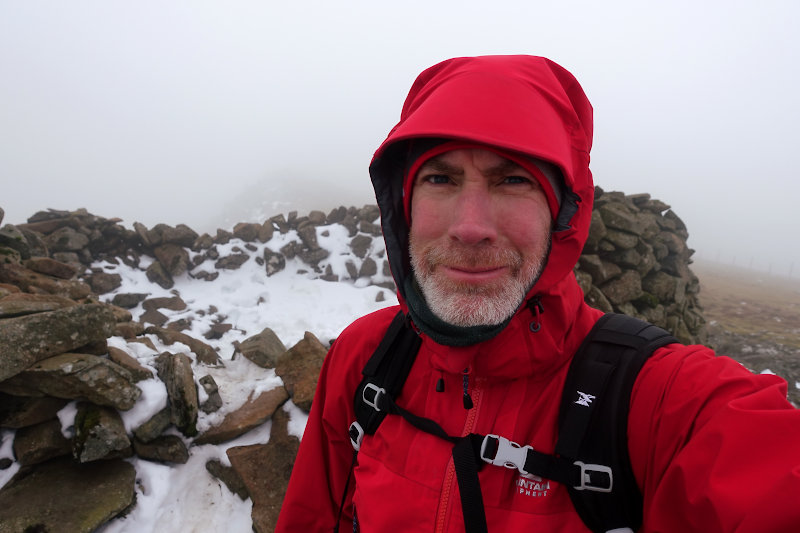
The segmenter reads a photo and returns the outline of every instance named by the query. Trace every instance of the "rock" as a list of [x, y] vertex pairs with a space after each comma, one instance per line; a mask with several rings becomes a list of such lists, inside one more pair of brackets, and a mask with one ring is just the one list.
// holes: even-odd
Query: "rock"
[[18, 475], [0, 490], [0, 533], [35, 532], [86, 533], [94, 531], [132, 505], [135, 500], [135, 483], [136, 473], [132, 464], [119, 459], [79, 465], [70, 460], [58, 459], [39, 466], [25, 476]]
[[263, 223], [259, 229], [258, 240], [263, 243], [269, 242], [272, 238], [274, 233], [274, 228], [272, 222], [268, 220]]
[[318, 243], [316, 231], [316, 226], [309, 224], [297, 229], [298, 236], [305, 247], [310, 250], [317, 250], [320, 248]]
[[69, 307], [52, 311], [34, 314], [0, 321], [0, 354], [3, 354], [3, 363], [0, 367], [0, 381], [11, 377], [41, 360], [79, 347], [93, 341], [104, 340], [113, 334], [115, 321], [112, 312], [103, 304], [89, 304]]
[[176, 244], [168, 243], [154, 248], [154, 253], [159, 262], [164, 268], [169, 275], [173, 278], [181, 275], [189, 269], [190, 261], [189, 255], [186, 249]]
[[229, 331], [233, 328], [232, 324], [226, 323], [215, 323], [210, 326], [208, 331], [203, 335], [208, 340], [216, 340], [220, 339]]
[[169, 399], [170, 415], [171, 422], [187, 437], [194, 437], [197, 433], [196, 425], [199, 407], [197, 391], [194, 381], [191, 359], [183, 353], [175, 354], [164, 352], [155, 359], [159, 378], [165, 383]]
[[259, 533], [265, 533], [274, 531], [277, 519], [299, 446], [299, 440], [295, 437], [287, 434], [288, 415], [281, 409], [275, 412], [270, 438], [268, 444], [236, 447], [228, 449], [227, 453], [232, 465], [242, 480], [253, 502], [252, 518], [254, 530]]
[[50, 251], [55, 252], [77, 252], [87, 247], [89, 243], [89, 238], [85, 235], [68, 226], [64, 226], [56, 230], [45, 238], [45, 242]]
[[154, 309], [149, 309], [151, 310], [146, 311], [139, 316], [139, 320], [143, 323], [148, 323], [152, 324], [157, 327], [162, 327], [169, 319], [166, 315]]
[[250, 223], [239, 223], [234, 226], [233, 232], [233, 236], [245, 242], [253, 242], [257, 240], [262, 227], [260, 224]]
[[372, 237], [365, 235], [355, 235], [355, 237], [350, 241], [349, 245], [354, 254], [360, 258], [366, 257], [368, 251], [372, 244]]
[[145, 333], [154, 334], [165, 344], [170, 345], [179, 342], [187, 345], [196, 356], [198, 361], [204, 364], [212, 366], [222, 366], [222, 362], [214, 349], [207, 344], [201, 341], [180, 332], [157, 327], [147, 327]]
[[686, 281], [680, 278], [674, 277], [664, 272], [656, 272], [642, 280], [642, 285], [643, 289], [652, 294], [661, 302], [672, 302], [681, 303], [684, 301], [686, 293]]
[[269, 419], [277, 409], [290, 398], [285, 388], [280, 386], [262, 393], [254, 399], [250, 398], [243, 406], [227, 415], [222, 423], [209, 429], [195, 439], [195, 444], [218, 444], [235, 438], [259, 426]]
[[144, 459], [153, 461], [184, 464], [188, 461], [189, 453], [183, 441], [176, 435], [165, 435], [156, 438], [148, 442], [144, 442], [134, 439], [133, 444], [133, 449], [137, 456]]
[[119, 413], [114, 409], [85, 402], [80, 402], [74, 423], [76, 433], [74, 441], [74, 456], [82, 463], [103, 459], [131, 456], [131, 443], [126, 434], [125, 428]]
[[147, 293], [119, 293], [114, 296], [111, 303], [116, 306], [128, 309], [135, 308], [140, 303], [146, 299], [148, 295]]
[[236, 253], [220, 258], [215, 264], [215, 268], [219, 269], [223, 269], [234, 270], [239, 268], [248, 260], [250, 256], [245, 253]]
[[363, 261], [359, 270], [358, 275], [359, 278], [369, 278], [377, 274], [377, 263], [370, 257], [366, 257]]
[[590, 275], [594, 284], [601, 285], [607, 281], [619, 275], [622, 271], [618, 266], [613, 263], [602, 260], [597, 254], [583, 254], [579, 260], [579, 267]]
[[32, 271], [18, 264], [10, 263], [0, 264], [0, 283], [8, 283], [16, 286], [26, 292], [34, 292], [54, 294], [74, 299], [86, 298], [91, 292], [89, 285], [79, 281], [58, 279]]
[[617, 305], [634, 300], [642, 295], [641, 279], [637, 272], [629, 270], [624, 272], [620, 277], [606, 283], [599, 288], [612, 304]]
[[206, 469], [210, 474], [224, 483], [231, 492], [238, 495], [243, 501], [250, 497], [248, 490], [241, 478], [233, 467], [224, 465], [218, 460], [214, 459], [206, 462]]
[[126, 369], [107, 359], [95, 355], [72, 353], [64, 353], [41, 361], [0, 384], [0, 391], [15, 395], [24, 396], [47, 395], [67, 399], [86, 399], [96, 404], [114, 407], [121, 410], [131, 409], [141, 394], [141, 390], [133, 384], [133, 378]]
[[57, 310], [78, 305], [74, 300], [60, 296], [45, 294], [14, 293], [6, 296], [0, 299], [0, 318], [7, 318], [37, 313]]
[[171, 414], [169, 407], [166, 407], [154, 415], [147, 421], [133, 431], [134, 437], [142, 442], [148, 442], [154, 439], [163, 433], [170, 425]]
[[265, 328], [262, 332], [247, 339], [240, 343], [239, 350], [243, 355], [254, 363], [263, 368], [274, 368], [279, 360], [286, 352], [286, 348], [274, 331], [269, 328]]
[[0, 427], [11, 428], [20, 428], [41, 423], [55, 417], [57, 412], [63, 408], [68, 402], [63, 399], [48, 397], [19, 397], [0, 393]]
[[309, 411], [311, 406], [320, 370], [327, 350], [311, 332], [305, 332], [304, 338], [294, 345], [278, 363], [275, 369], [277, 375], [282, 378], [285, 387], [295, 404], [305, 411]]
[[215, 381], [211, 375], [206, 375], [198, 381], [203, 390], [207, 399], [200, 404], [200, 409], [205, 413], [209, 413], [216, 412], [221, 407], [223, 402], [219, 393], [218, 387]]
[[598, 207], [598, 210], [605, 225], [609, 229], [614, 229], [633, 234], [638, 234], [638, 222], [637, 218], [630, 210], [620, 203], [607, 203]]
[[153, 377], [152, 371], [146, 368], [139, 363], [138, 360], [119, 348], [113, 347], [109, 347], [108, 350], [109, 360], [125, 368], [131, 375], [134, 382], [150, 379]]
[[87, 280], [94, 293], [99, 294], [104, 294], [112, 291], [121, 286], [122, 283], [122, 279], [120, 275], [115, 273], [98, 272], [88, 276]]
[[163, 308], [175, 311], [181, 311], [186, 309], [187, 305], [179, 296], [174, 296], [172, 297], [162, 297], [146, 299], [142, 303], [143, 309], [150, 310], [163, 309]]
[[264, 258], [267, 277], [281, 271], [285, 268], [286, 260], [283, 254], [268, 249], [264, 249]]
[[75, 266], [47, 257], [33, 257], [25, 262], [24, 266], [31, 270], [39, 273], [62, 279], [72, 279], [77, 275], [78, 270]]
[[146, 276], [149, 281], [158, 285], [165, 289], [173, 288], [174, 282], [171, 276], [165, 268], [158, 261], [154, 261], [146, 270]]
[[15, 250], [19, 255], [21, 259], [29, 259], [31, 256], [30, 246], [25, 236], [15, 225], [7, 224], [0, 231], [0, 246]]
[[72, 448], [70, 441], [62, 434], [60, 420], [54, 418], [32, 426], [28, 426], [17, 430], [13, 445], [14, 455], [21, 466], [27, 466], [43, 462], [61, 456], [70, 455]]

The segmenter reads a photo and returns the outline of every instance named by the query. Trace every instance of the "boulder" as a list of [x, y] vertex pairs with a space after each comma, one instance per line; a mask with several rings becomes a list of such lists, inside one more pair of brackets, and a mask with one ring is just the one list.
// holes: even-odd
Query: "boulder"
[[33, 257], [24, 262], [24, 266], [29, 269], [36, 272], [58, 278], [63, 279], [71, 279], [77, 275], [78, 270], [75, 266], [47, 257]]
[[78, 305], [74, 300], [61, 296], [46, 294], [14, 293], [0, 298], [0, 318], [7, 318], [37, 313], [57, 310]]
[[72, 448], [70, 441], [61, 433], [61, 424], [58, 419], [54, 418], [35, 425], [22, 428], [16, 431], [13, 445], [14, 455], [21, 466], [27, 466], [43, 462], [57, 457], [70, 455]]
[[115, 322], [112, 311], [102, 304], [87, 304], [74, 306], [0, 321], [0, 352], [2, 359], [0, 366], [0, 381], [15, 375], [39, 361], [55, 355], [69, 351], [94, 341], [104, 340], [113, 334]]
[[197, 433], [196, 425], [199, 407], [197, 391], [190, 358], [185, 354], [180, 353], [176, 354], [164, 352], [155, 359], [159, 377], [166, 385], [169, 400], [170, 420], [186, 437], [194, 437]]
[[149, 281], [158, 285], [165, 289], [171, 289], [175, 283], [168, 271], [157, 261], [153, 261], [146, 270], [146, 276]]
[[274, 368], [279, 360], [287, 351], [284, 345], [274, 331], [269, 328], [265, 328], [262, 332], [247, 339], [240, 343], [239, 350], [243, 355], [254, 363], [263, 368]]
[[89, 296], [91, 289], [89, 285], [80, 281], [59, 279], [36, 272], [14, 263], [0, 263], [0, 283], [6, 283], [14, 285], [26, 292], [48, 293], [62, 296], [77, 300]]
[[132, 464], [120, 459], [88, 463], [81, 465], [67, 459], [58, 459], [39, 466], [25, 476], [18, 475], [0, 490], [0, 533], [36, 532], [83, 533], [94, 531], [132, 505], [135, 500], [135, 485], [136, 473]]
[[112, 291], [121, 286], [122, 282], [122, 278], [119, 274], [113, 273], [99, 272], [87, 276], [87, 280], [92, 289], [93, 292], [97, 294], [104, 294]]
[[131, 443], [127, 436], [125, 428], [119, 413], [115, 409], [86, 402], [81, 402], [78, 407], [74, 423], [75, 428], [74, 451], [74, 456], [82, 463], [104, 459], [131, 456]]
[[206, 375], [198, 381], [206, 396], [206, 399], [200, 405], [200, 409], [205, 413], [209, 413], [216, 412], [222, 406], [222, 402], [217, 383], [211, 375]]
[[252, 518], [254, 532], [265, 533], [274, 531], [279, 513], [299, 446], [299, 439], [289, 435], [287, 430], [289, 417], [284, 410], [280, 409], [275, 412], [269, 441], [267, 444], [235, 447], [228, 449], [227, 453], [232, 465], [242, 480], [253, 502]]
[[222, 362], [217, 353], [211, 346], [201, 341], [183, 333], [159, 327], [149, 327], [144, 330], [149, 334], [154, 334], [165, 344], [170, 345], [178, 342], [187, 345], [196, 356], [198, 361], [204, 364], [212, 366], [222, 366]]
[[45, 238], [45, 243], [51, 252], [76, 252], [82, 250], [88, 246], [89, 242], [89, 237], [68, 226], [63, 226], [52, 233]]
[[133, 384], [133, 378], [128, 370], [109, 360], [95, 355], [72, 353], [64, 353], [41, 361], [0, 384], [0, 391], [19, 396], [38, 396], [45, 395], [67, 399], [86, 399], [96, 404], [109, 406], [122, 410], [131, 409], [141, 394], [141, 390]]
[[305, 332], [304, 338], [294, 345], [278, 363], [275, 369], [277, 375], [282, 378], [285, 387], [293, 401], [297, 406], [306, 411], [310, 411], [311, 405], [316, 387], [318, 378], [327, 349], [311, 332]]
[[58, 411], [62, 409], [68, 402], [67, 400], [53, 397], [21, 397], [0, 393], [0, 427], [11, 428], [20, 428], [37, 424], [55, 417]]
[[218, 444], [235, 438], [259, 426], [269, 419], [281, 405], [287, 401], [289, 397], [285, 388], [280, 386], [260, 394], [255, 398], [251, 398], [240, 408], [228, 414], [220, 424], [209, 429], [195, 439], [195, 444]]
[[358, 234], [350, 241], [349, 245], [354, 254], [360, 258], [366, 257], [368, 251], [372, 244], [372, 237], [362, 234]]
[[186, 249], [176, 244], [171, 243], [167, 243], [154, 248], [154, 253], [158, 261], [172, 278], [179, 276], [184, 273], [189, 269], [190, 261], [189, 255]]
[[137, 439], [133, 440], [133, 448], [136, 455], [144, 459], [161, 462], [184, 464], [188, 461], [189, 455], [188, 449], [181, 438], [176, 435], [162, 435], [148, 442], [144, 442]]

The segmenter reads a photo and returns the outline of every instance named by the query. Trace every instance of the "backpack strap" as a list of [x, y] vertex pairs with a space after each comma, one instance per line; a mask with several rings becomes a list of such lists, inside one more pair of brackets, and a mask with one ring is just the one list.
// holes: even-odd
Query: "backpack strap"
[[679, 341], [665, 330], [632, 317], [619, 314], [607, 314], [599, 319], [573, 358], [565, 381], [559, 413], [559, 437], [555, 450], [557, 457], [581, 460], [576, 462], [584, 467], [583, 479], [578, 486], [567, 485], [567, 489], [578, 514], [592, 531], [601, 532], [625, 528], [635, 531], [641, 526], [643, 500], [631, 467], [627, 443], [629, 405], [632, 389], [638, 374], [645, 362], [657, 348]]
[[406, 380], [421, 345], [421, 340], [402, 311], [398, 311], [380, 343], [362, 370], [363, 378], [356, 390], [354, 398], [354, 408], [356, 419], [349, 428], [351, 443], [357, 452], [360, 447], [364, 434], [373, 435], [388, 412], [385, 406], [387, 398], [392, 400], [398, 396]]

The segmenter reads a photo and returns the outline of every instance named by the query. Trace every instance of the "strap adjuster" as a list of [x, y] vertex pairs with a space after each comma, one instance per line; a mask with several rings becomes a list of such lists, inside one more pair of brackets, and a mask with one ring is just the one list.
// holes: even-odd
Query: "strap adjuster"
[[480, 450], [480, 456], [483, 461], [498, 466], [502, 466], [511, 469], [516, 469], [523, 474], [528, 474], [524, 467], [527, 459], [528, 450], [533, 450], [531, 445], [522, 446], [517, 443], [497, 435], [489, 434], [484, 437]]
[[354, 421], [349, 427], [348, 432], [351, 444], [356, 452], [358, 452], [360, 448], [365, 433], [358, 421]]
[[[364, 402], [375, 410], [375, 411], [380, 412], [379, 402], [380, 396], [386, 394], [386, 390], [372, 383], [366, 383], [362, 391], [362, 398]], [[367, 390], [374, 392], [371, 399], [367, 397]]]
[[586, 464], [580, 461], [575, 461], [574, 464], [580, 468], [580, 485], [573, 487], [577, 490], [587, 490], [606, 493], [612, 492], [613, 482], [613, 475], [610, 467], [596, 464]]

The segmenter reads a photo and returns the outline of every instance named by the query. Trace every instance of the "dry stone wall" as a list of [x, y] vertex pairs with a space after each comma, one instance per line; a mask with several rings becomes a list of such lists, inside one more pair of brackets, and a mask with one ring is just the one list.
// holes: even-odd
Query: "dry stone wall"
[[[99, 260], [142, 268], [151, 284], [169, 290], [180, 275], [212, 283], [221, 273], [255, 260], [267, 278], [286, 268], [287, 262], [299, 258], [304, 273], [331, 282], [370, 283], [394, 289], [383, 250], [377, 206], [365, 206], [276, 216], [260, 223], [238, 223], [232, 230], [200, 235], [185, 225], [123, 226], [120, 220], [96, 216], [84, 211], [43, 211], [32, 216], [27, 223], [0, 227], [0, 438], [13, 440], [12, 454], [0, 457], [0, 469], [19, 468], [19, 472], [0, 490], [0, 533], [15, 531], [91, 531], [135, 505], [135, 471], [127, 456], [174, 465], [187, 462], [193, 445], [225, 443], [272, 420], [270, 443], [228, 449], [231, 466], [210, 460], [205, 468], [236, 494], [253, 501], [253, 529], [272, 532], [299, 441], [287, 431], [287, 415], [280, 407], [289, 399], [300, 408], [309, 410], [326, 348], [311, 331], [288, 349], [269, 327], [233, 346], [235, 352], [264, 368], [274, 368], [284, 385], [255, 395], [216, 425], [200, 432], [197, 425], [199, 413], [214, 413], [224, 403], [212, 373], [225, 370], [225, 361], [209, 342], [221, 338], [235, 326], [220, 318], [198, 339], [187, 334], [185, 319], [169, 321], [169, 311], [187, 307], [181, 296], [150, 298], [148, 292], [102, 296], [120, 287], [121, 277], [95, 266]], [[686, 343], [705, 340], [704, 319], [697, 301], [698, 281], [689, 268], [692, 251], [686, 246], [687, 228], [668, 206], [645, 195], [627, 196], [598, 189], [589, 239], [575, 273], [589, 303], [599, 309], [636, 315], [668, 329]], [[167, 407], [129, 432], [119, 416], [134, 407], [142, 394], [138, 383], [150, 379], [162, 380], [168, 396]], [[349, 236], [349, 254], [344, 271], [334, 269], [318, 239], [330, 225], [342, 225]], [[108, 345], [110, 336], [154, 348], [155, 341], [174, 348], [141, 360], [136, 351]], [[258, 245], [292, 231], [298, 236], [275, 251]], [[220, 253], [221, 245], [237, 242], [231, 253]], [[141, 305], [142, 313], [134, 318], [130, 310]]]

